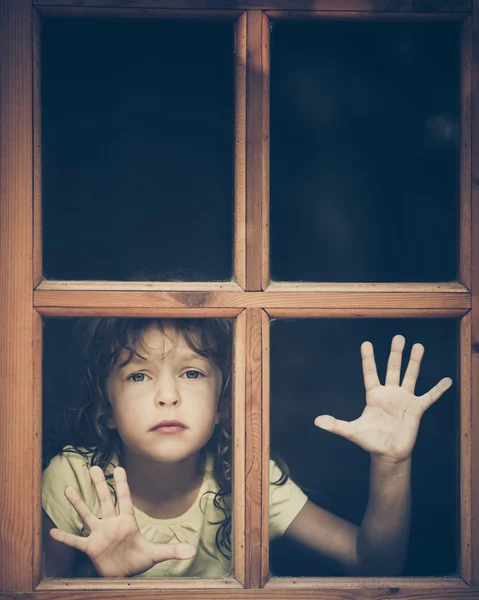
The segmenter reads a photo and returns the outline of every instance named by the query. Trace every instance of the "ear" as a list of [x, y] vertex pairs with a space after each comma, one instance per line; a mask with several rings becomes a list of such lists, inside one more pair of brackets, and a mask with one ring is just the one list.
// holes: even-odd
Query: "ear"
[[215, 418], [215, 425], [218, 425], [220, 422], [220, 415], [217, 411]]
[[108, 412], [106, 416], [106, 420], [107, 428], [112, 430], [117, 428], [116, 420], [113, 414], [113, 412], [111, 406], [110, 406], [108, 410]]

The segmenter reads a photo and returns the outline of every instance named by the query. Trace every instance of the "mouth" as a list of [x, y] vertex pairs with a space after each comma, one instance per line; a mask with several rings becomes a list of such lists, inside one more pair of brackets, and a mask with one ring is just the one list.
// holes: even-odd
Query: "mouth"
[[164, 434], [177, 433], [187, 430], [187, 426], [181, 422], [177, 420], [164, 420], [159, 423], [152, 428], [151, 431]]

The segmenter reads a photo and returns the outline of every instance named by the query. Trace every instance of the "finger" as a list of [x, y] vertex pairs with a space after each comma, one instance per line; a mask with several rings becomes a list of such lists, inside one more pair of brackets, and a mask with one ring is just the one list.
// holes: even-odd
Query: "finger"
[[80, 537], [70, 533], [68, 533], [56, 528], [52, 528], [49, 532], [50, 536], [55, 540], [59, 542], [63, 543], [71, 547], [79, 550], [85, 553], [88, 543], [87, 538]]
[[102, 518], [106, 518], [116, 516], [116, 512], [111, 495], [110, 489], [107, 483], [102, 469], [97, 466], [92, 466], [90, 469], [90, 476], [95, 486], [96, 491], [100, 504], [102, 512]]
[[414, 394], [416, 384], [420, 369], [421, 362], [424, 354], [424, 347], [420, 344], [414, 344], [412, 348], [409, 362], [402, 382], [401, 387]]
[[450, 388], [453, 382], [451, 378], [443, 378], [440, 382], [425, 394], [419, 398], [422, 407], [424, 411], [428, 409], [431, 405], [439, 399], [446, 390]]
[[116, 467], [114, 470], [114, 477], [120, 514], [125, 515], [134, 515], [134, 510], [131, 495], [127, 481], [127, 477], [125, 469], [121, 467]]
[[79, 492], [76, 488], [70, 486], [65, 489], [65, 495], [68, 500], [72, 505], [75, 510], [83, 522], [88, 528], [91, 532], [94, 529], [98, 520], [96, 516], [87, 505], [83, 500]]
[[368, 391], [380, 386], [374, 355], [374, 351], [371, 342], [365, 341], [361, 346], [362, 365], [364, 380], [365, 389]]
[[152, 544], [153, 560], [157, 563], [169, 560], [185, 560], [190, 559], [196, 555], [197, 550], [192, 544], [184, 543], [180, 543], [178, 544]]
[[399, 386], [400, 380], [400, 375], [402, 359], [402, 355], [405, 344], [405, 338], [401, 335], [395, 335], [391, 344], [391, 349], [388, 361], [387, 367], [385, 384]]
[[321, 415], [316, 418], [314, 422], [315, 425], [320, 428], [350, 440], [353, 440], [355, 433], [355, 429], [354, 425], [350, 422], [339, 420], [329, 415]]

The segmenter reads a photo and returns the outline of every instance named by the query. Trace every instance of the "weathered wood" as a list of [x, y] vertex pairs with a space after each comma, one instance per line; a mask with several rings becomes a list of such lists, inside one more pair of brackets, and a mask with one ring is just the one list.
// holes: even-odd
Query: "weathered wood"
[[471, 136], [472, 68], [472, 17], [468, 17], [461, 26], [461, 116], [460, 129], [461, 133], [460, 140], [460, 195], [459, 256], [459, 281], [470, 290], [471, 284], [471, 155], [472, 149]]
[[471, 510], [471, 534], [472, 556], [471, 583], [479, 586], [479, 0], [474, 0], [473, 28], [472, 39], [472, 178], [472, 203], [471, 212], [472, 216], [471, 253], [472, 275], [471, 282], [472, 298], [471, 331], [472, 354], [471, 409]]
[[233, 451], [233, 509], [234, 513], [233, 532], [233, 551], [234, 573], [235, 578], [241, 585], [245, 586], [245, 546], [246, 542], [245, 537], [246, 526], [245, 521], [245, 514], [246, 442], [246, 404], [246, 311], [244, 311], [235, 319], [233, 381], [233, 405], [232, 410], [234, 446]]
[[356, 20], [386, 22], [460, 22], [469, 17], [469, 12], [393, 12], [353, 11], [336, 10], [328, 11], [272, 10], [267, 10], [265, 13], [269, 19], [277, 21], [280, 20], [292, 21], [335, 20]]
[[151, 8], [188, 9], [210, 9], [215, 10], [222, 9], [233, 10], [237, 9], [280, 10], [356, 11], [380, 11], [407, 12], [411, 11], [431, 13], [438, 12], [471, 12], [472, 0], [267, 0], [263, 1], [257, 0], [102, 0], [33, 0], [34, 6], [86, 6], [120, 8], [126, 7], [142, 9]]
[[268, 84], [266, 80], [268, 73], [264, 68], [268, 66], [264, 62], [266, 54], [264, 47], [270, 32], [264, 25], [265, 15], [259, 10], [248, 10], [246, 14], [246, 137], [247, 141], [246, 166], [246, 289], [252, 291], [261, 290], [263, 286], [263, 278], [269, 267], [262, 262], [266, 256], [264, 246], [268, 244], [269, 238], [263, 210], [268, 201], [265, 197], [268, 189], [267, 179], [269, 170], [267, 162], [268, 158], [268, 147], [269, 106], [266, 105]]
[[269, 485], [270, 441], [270, 319], [268, 314], [263, 310], [261, 315], [262, 321], [262, 446], [261, 450], [262, 462], [262, 472], [261, 476], [262, 492], [262, 532], [261, 575], [261, 586], [263, 587], [267, 584], [269, 576]]
[[0, 5], [0, 99], [1, 115], [0, 140], [0, 394], [0, 590], [31, 590], [33, 585], [32, 560], [34, 529], [33, 512], [36, 505], [32, 483], [32, 475], [37, 463], [34, 453], [38, 448], [35, 437], [35, 415], [33, 397], [33, 360], [32, 343], [34, 335], [32, 285], [33, 276], [32, 261], [33, 236], [32, 231], [32, 200], [33, 178], [32, 149], [32, 15], [31, 0], [1, 0]]
[[235, 24], [235, 172], [235, 223], [234, 246], [234, 272], [237, 283], [244, 289], [246, 285], [246, 61], [246, 54], [247, 18], [244, 12]]
[[199, 291], [203, 292], [208, 291], [242, 291], [242, 288], [236, 282], [181, 282], [148, 282], [140, 281], [136, 282], [128, 281], [103, 281], [99, 280], [73, 281], [65, 281], [43, 280], [36, 289], [38, 291], [57, 291], [61, 290], [78, 291]]
[[[314, 587], [299, 579], [292, 585], [274, 586], [269, 585], [263, 589], [229, 589], [226, 583], [221, 590], [214, 585], [210, 588], [194, 588], [194, 582], [185, 583], [190, 589], [161, 589], [161, 581], [150, 582], [151, 587], [142, 589], [141, 594], [137, 592], [134, 596], [149, 600], [225, 600], [289, 600], [293, 597], [300, 600], [383, 600], [392, 598], [400, 600], [478, 600], [479, 588], [470, 588], [464, 585], [449, 586], [447, 579], [442, 580], [438, 585], [434, 585], [434, 578], [430, 587], [420, 586], [415, 587], [401, 586], [402, 580], [398, 579], [391, 580], [391, 585], [382, 580], [386, 585], [378, 584], [378, 580], [368, 578], [364, 582], [360, 579], [336, 583], [325, 580], [316, 580]], [[108, 580], [90, 580], [78, 583], [71, 579], [72, 589], [67, 583], [55, 590], [32, 592], [28, 594], [12, 593], [4, 596], [0, 595], [1, 600], [53, 600], [58, 597], [64, 600], [83, 600], [132, 599], [132, 590], [136, 589], [136, 582], [129, 580], [118, 581]], [[77, 591], [82, 583], [84, 584], [81, 592]], [[113, 585], [112, 589], [106, 588]]]
[[273, 292], [186, 292], [99, 292], [60, 291], [52, 292], [35, 291], [34, 298], [35, 306], [43, 315], [46, 308], [54, 309], [83, 308], [89, 310], [98, 309], [120, 309], [133, 310], [143, 308], [161, 309], [165, 308], [264, 308], [268, 310], [275, 308], [285, 309], [320, 308], [337, 310], [346, 308], [357, 309], [390, 309], [397, 310], [424, 309], [440, 309], [466, 313], [471, 307], [471, 298], [469, 293], [412, 293], [352, 292], [347, 294], [342, 292]]
[[247, 309], [246, 314], [246, 413], [245, 421], [246, 431], [246, 452], [245, 511], [245, 588], [260, 588], [263, 582], [262, 565], [262, 546], [268, 541], [262, 539], [262, 425], [262, 311], [258, 309]]
[[266, 308], [268, 315], [272, 318], [283, 318], [287, 319], [308, 318], [349, 318], [351, 319], [360, 318], [460, 318], [468, 311], [463, 309], [417, 309], [389, 308], [374, 309], [342, 308], [337, 309], [323, 308], [301, 308], [293, 309], [271, 308]]
[[180, 19], [209, 20], [234, 20], [242, 14], [242, 10], [232, 10], [224, 9], [210, 10], [193, 7], [187, 10], [179, 8], [139, 8], [99, 6], [41, 6], [39, 5], [35, 7], [41, 15], [48, 18], [109, 18], [135, 20], [144, 19], [169, 19], [182, 20]]
[[472, 532], [471, 515], [472, 508], [471, 471], [472, 428], [471, 415], [472, 400], [471, 379], [471, 314], [469, 313], [461, 319], [460, 334], [460, 464], [460, 553], [461, 577], [470, 584], [472, 575], [472, 543], [471, 536]]
[[33, 288], [41, 283], [43, 275], [42, 266], [42, 174], [41, 151], [41, 19], [39, 13], [35, 10], [32, 11], [33, 23], [33, 137], [33, 227], [34, 231], [33, 246]]

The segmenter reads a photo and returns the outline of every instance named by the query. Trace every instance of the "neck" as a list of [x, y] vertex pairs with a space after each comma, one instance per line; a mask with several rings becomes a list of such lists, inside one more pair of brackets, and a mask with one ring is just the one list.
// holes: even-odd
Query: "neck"
[[202, 457], [200, 453], [188, 457], [180, 461], [172, 463], [160, 463], [135, 454], [123, 447], [121, 455], [121, 464], [125, 468], [132, 497], [158, 501], [175, 498], [187, 494], [201, 485], [204, 467]]

